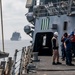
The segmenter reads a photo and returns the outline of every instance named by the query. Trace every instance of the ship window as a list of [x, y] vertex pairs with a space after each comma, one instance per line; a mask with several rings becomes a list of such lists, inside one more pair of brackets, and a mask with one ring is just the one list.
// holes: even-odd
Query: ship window
[[67, 30], [67, 28], [68, 22], [65, 21], [64, 23], [63, 30]]

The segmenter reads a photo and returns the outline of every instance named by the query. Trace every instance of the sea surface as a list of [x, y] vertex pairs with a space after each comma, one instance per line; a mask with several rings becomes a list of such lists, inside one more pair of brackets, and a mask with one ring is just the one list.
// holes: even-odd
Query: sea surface
[[[4, 50], [5, 52], [9, 53], [9, 57], [12, 57], [13, 59], [15, 51], [16, 49], [21, 50], [22, 50], [23, 47], [31, 45], [30, 40], [25, 40], [17, 41], [5, 40], [4, 43]], [[2, 48], [2, 41], [0, 39], [0, 51], [3, 51]], [[19, 59], [21, 55], [21, 51], [17, 53], [18, 59]]]

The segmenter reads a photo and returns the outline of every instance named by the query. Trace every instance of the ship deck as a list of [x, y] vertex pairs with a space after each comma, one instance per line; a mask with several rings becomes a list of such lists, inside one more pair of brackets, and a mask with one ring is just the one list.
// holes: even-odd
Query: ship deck
[[[33, 63], [36, 67], [36, 68], [30, 71], [28, 75], [74, 75], [75, 73], [75, 66], [67, 66], [65, 63], [65, 61], [62, 61], [60, 57], [60, 62], [62, 62], [62, 64], [60, 65], [52, 65], [52, 57], [48, 56], [40, 56], [37, 58], [41, 60], [38, 62], [33, 62]], [[75, 58], [73, 58], [73, 64], [75, 64]]]

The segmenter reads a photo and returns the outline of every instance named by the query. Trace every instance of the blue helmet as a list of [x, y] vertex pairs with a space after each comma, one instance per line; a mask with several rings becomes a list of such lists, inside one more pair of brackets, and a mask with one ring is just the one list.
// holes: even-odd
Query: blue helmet
[[70, 37], [74, 35], [74, 31], [73, 30], [69, 36]]

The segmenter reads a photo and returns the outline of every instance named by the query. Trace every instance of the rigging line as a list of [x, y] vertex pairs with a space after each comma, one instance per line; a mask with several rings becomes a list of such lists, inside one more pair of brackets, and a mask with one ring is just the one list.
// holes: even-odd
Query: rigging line
[[4, 51], [4, 36], [3, 33], [4, 35], [3, 28], [3, 21], [2, 10], [2, 4], [1, 0], [0, 1], [0, 10], [1, 18], [1, 22], [2, 34], [2, 43], [3, 53]]
[[20, 66], [20, 62], [15, 68], [16, 69]]
[[18, 74], [16, 73], [20, 70], [18, 68], [15, 72], [16, 75]]
[[75, 69], [69, 69], [71, 68], [67, 69], [35, 69], [38, 71], [75, 71]]
[[15, 62], [17, 63], [21, 60], [20, 59]]

